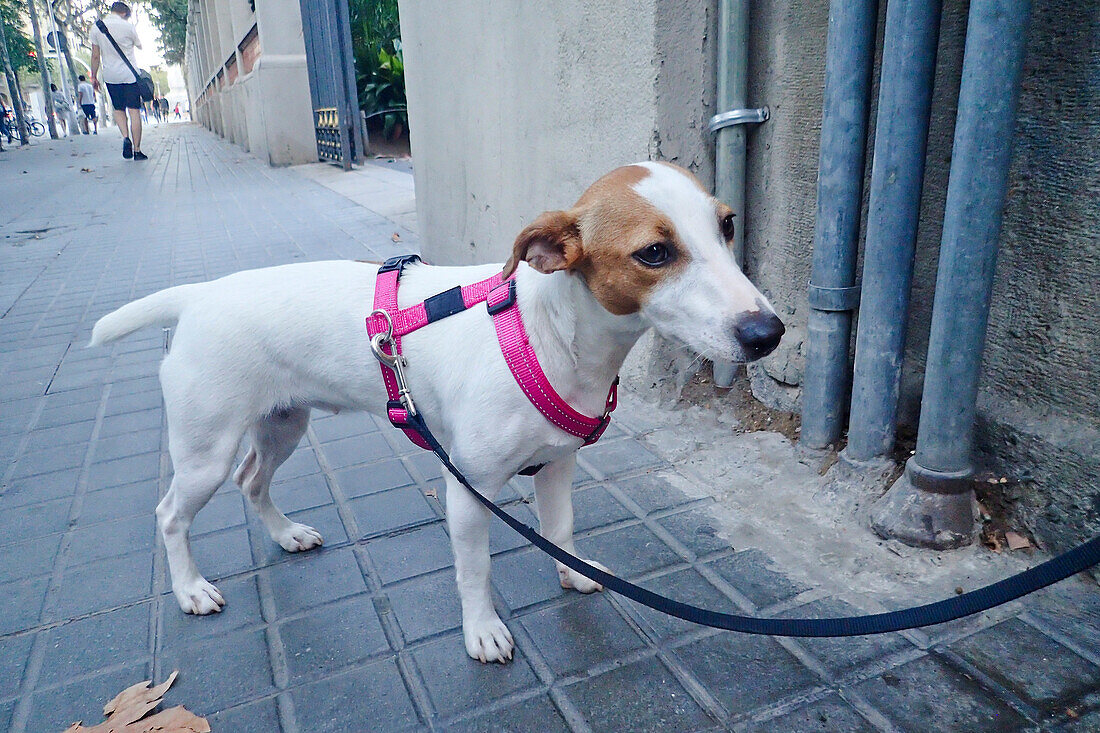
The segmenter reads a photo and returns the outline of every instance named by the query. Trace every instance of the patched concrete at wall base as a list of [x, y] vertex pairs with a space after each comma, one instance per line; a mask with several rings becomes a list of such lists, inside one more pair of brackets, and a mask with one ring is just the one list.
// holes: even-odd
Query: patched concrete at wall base
[[661, 156], [696, 170], [709, 185], [714, 161], [703, 131], [714, 106], [714, 0], [688, 6], [668, 0], [625, 0], [611, 4], [573, 1], [537, 4], [402, 2], [400, 6], [418, 207], [425, 256], [444, 265], [505, 260], [517, 233], [544, 210], [570, 207], [589, 184], [617, 166]]

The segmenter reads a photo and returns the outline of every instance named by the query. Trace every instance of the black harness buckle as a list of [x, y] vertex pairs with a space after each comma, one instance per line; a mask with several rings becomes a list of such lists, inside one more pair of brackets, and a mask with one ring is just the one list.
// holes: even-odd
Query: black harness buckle
[[378, 274], [396, 270], [400, 274], [407, 265], [421, 261], [420, 256], [415, 254], [406, 254], [387, 259], [378, 270]]
[[506, 280], [508, 293], [504, 300], [492, 305], [487, 305], [487, 310], [489, 314], [493, 316], [509, 308], [515, 304], [516, 300], [516, 282], [514, 279]]

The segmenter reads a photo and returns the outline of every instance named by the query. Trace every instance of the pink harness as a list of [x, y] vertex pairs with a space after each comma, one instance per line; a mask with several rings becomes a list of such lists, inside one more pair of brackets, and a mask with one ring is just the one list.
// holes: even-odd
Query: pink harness
[[[500, 273], [482, 281], [445, 291], [407, 308], [399, 309], [397, 297], [400, 277], [404, 267], [420, 259], [416, 254], [388, 259], [378, 270], [374, 302], [374, 311], [366, 320], [367, 334], [372, 337], [389, 332], [392, 337], [392, 348], [383, 352], [400, 360], [400, 338], [431, 323], [485, 302], [488, 313], [492, 316], [503, 355], [517, 383], [531, 402], [546, 419], [565, 432], [584, 440], [584, 445], [592, 444], [600, 438], [610, 421], [611, 412], [616, 408], [618, 378], [610, 387], [603, 415], [597, 418], [587, 416], [573, 409], [555, 390], [545, 375], [531, 346], [516, 301], [516, 282], [514, 278], [504, 279]], [[403, 430], [412, 442], [420, 447], [431, 450], [430, 445], [409, 425], [407, 404], [403, 401], [396, 370], [380, 363], [388, 395], [387, 415], [393, 425]]]

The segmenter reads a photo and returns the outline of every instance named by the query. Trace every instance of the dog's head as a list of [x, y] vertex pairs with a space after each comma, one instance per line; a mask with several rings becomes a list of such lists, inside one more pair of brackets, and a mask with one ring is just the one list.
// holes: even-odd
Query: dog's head
[[599, 304], [615, 315], [637, 314], [664, 336], [684, 343], [707, 358], [749, 362], [772, 352], [786, 329], [768, 302], [737, 266], [728, 247], [736, 224], [729, 208], [709, 195], [690, 172], [666, 163], [641, 163], [616, 169], [593, 184], [570, 210], [544, 213], [519, 234], [504, 272], [508, 277], [522, 260], [543, 273], [565, 270], [582, 277]]

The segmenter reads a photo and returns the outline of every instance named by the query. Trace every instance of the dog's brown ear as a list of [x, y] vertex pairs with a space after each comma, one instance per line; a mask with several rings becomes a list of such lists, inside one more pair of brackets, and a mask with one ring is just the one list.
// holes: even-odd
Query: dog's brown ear
[[582, 252], [581, 236], [576, 214], [565, 211], [550, 211], [542, 214], [531, 224], [521, 232], [515, 241], [512, 255], [504, 266], [503, 274], [505, 278], [510, 277], [515, 271], [520, 261], [525, 261], [539, 272], [546, 273], [572, 268], [579, 260]]

